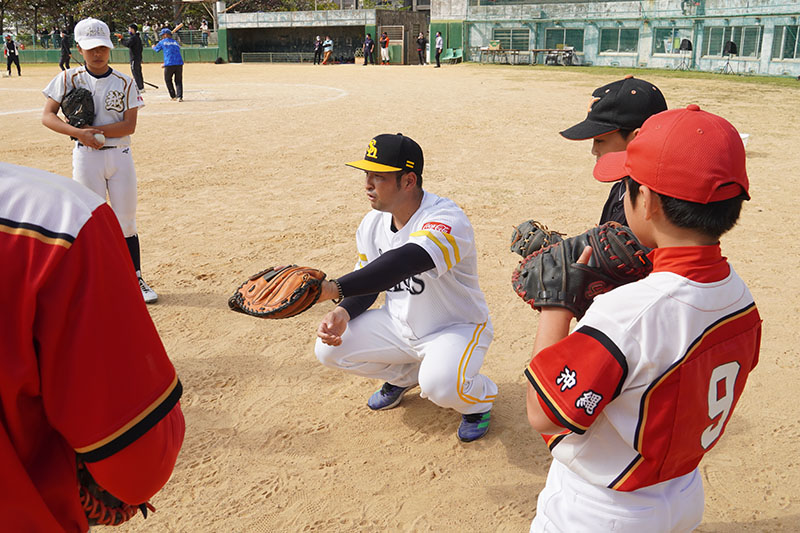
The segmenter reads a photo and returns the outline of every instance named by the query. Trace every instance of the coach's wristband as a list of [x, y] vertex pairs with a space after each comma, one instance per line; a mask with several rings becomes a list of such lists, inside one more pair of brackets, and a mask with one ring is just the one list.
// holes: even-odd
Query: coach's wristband
[[336, 285], [338, 292], [338, 297], [332, 300], [334, 304], [336, 304], [340, 303], [343, 299], [344, 295], [343, 294], [342, 288], [338, 280], [336, 279], [331, 279], [330, 281], [334, 283]]

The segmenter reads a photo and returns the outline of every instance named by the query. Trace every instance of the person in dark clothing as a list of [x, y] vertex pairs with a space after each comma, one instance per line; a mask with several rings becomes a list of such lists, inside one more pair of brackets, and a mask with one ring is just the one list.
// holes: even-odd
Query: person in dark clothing
[[423, 65], [428, 64], [425, 58], [427, 45], [427, 40], [422, 32], [420, 32], [417, 39], [417, 45], [418, 45], [417, 49], [420, 63], [418, 64]]
[[5, 35], [4, 54], [7, 59], [7, 68], [8, 76], [11, 77], [11, 68], [12, 64], [15, 64], [17, 69], [18, 75], [21, 76], [21, 71], [19, 59], [19, 49], [17, 43], [12, 39], [11, 35]]
[[374, 50], [374, 41], [368, 32], [365, 39], [363, 44], [364, 62], [364, 66], [367, 66], [368, 62], [370, 62], [374, 65], [375, 63], [373, 54]]
[[144, 84], [142, 70], [142, 56], [143, 44], [138, 32], [138, 27], [135, 23], [131, 23], [128, 28], [130, 36], [123, 41], [124, 45], [129, 48], [130, 62], [132, 75], [140, 92], [144, 92]]
[[314, 43], [314, 65], [320, 64], [322, 60], [323, 48], [323, 43], [320, 36], [316, 36]]
[[61, 40], [60, 41], [60, 48], [61, 54], [60, 59], [59, 66], [62, 71], [70, 68], [71, 46], [70, 38], [64, 30], [61, 30], [60, 33]]

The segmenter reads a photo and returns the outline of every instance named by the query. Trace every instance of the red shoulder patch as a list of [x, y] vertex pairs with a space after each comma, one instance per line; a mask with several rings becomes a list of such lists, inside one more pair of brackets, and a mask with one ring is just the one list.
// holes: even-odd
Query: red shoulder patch
[[450, 226], [443, 223], [437, 222], [426, 222], [421, 229], [425, 230], [429, 230], [438, 231], [444, 233], [450, 234], [452, 229]]

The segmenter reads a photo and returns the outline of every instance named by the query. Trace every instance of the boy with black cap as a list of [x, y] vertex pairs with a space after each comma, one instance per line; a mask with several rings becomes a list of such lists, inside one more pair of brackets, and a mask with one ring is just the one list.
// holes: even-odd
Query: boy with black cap
[[[482, 437], [488, 430], [491, 408], [497, 392], [496, 383], [478, 372], [494, 334], [485, 299], [478, 283], [477, 256], [473, 229], [465, 213], [453, 202], [422, 189], [423, 152], [415, 141], [401, 134], [383, 134], [370, 140], [364, 159], [346, 164], [365, 172], [366, 195], [373, 209], [362, 221], [356, 233], [358, 256], [354, 272], [323, 283], [321, 299], [339, 299], [339, 305], [324, 317], [317, 331], [316, 356], [324, 365], [386, 382], [367, 400], [370, 410], [384, 410], [396, 407], [409, 389], [420, 386], [420, 396], [463, 414], [457, 434], [461, 441], [468, 442]], [[384, 290], [385, 305], [377, 309], [367, 310]]]
[[[592, 154], [599, 158], [606, 153], [624, 151], [629, 142], [633, 139], [644, 122], [651, 116], [667, 109], [667, 104], [660, 90], [651, 83], [628, 75], [621, 80], [600, 87], [593, 92], [586, 119], [559, 133], [564, 137], [571, 140], [593, 140]], [[625, 225], [626, 221], [623, 207], [624, 185], [620, 182], [613, 186], [602, 212], [600, 224], [610, 221], [615, 221]]]
[[[531, 531], [585, 531], [658, 532], [691, 531], [701, 523], [704, 505], [702, 478], [697, 464], [719, 440], [741, 395], [749, 374], [758, 362], [762, 322], [749, 290], [721, 253], [719, 237], [735, 225], [744, 200], [749, 199], [744, 147], [736, 129], [724, 119], [691, 105], [684, 109], [666, 111], [649, 118], [625, 151], [604, 155], [596, 164], [593, 175], [602, 182], [621, 181], [626, 188], [624, 207], [629, 225], [644, 245], [652, 248], [653, 272], [643, 279], [598, 296], [569, 335], [571, 311], [553, 308], [542, 309], [531, 362], [524, 373], [528, 379], [527, 408], [529, 423], [540, 433], [552, 435], [548, 444], [554, 457], [544, 490], [540, 494]], [[587, 247], [578, 263], [587, 263], [592, 251]]]

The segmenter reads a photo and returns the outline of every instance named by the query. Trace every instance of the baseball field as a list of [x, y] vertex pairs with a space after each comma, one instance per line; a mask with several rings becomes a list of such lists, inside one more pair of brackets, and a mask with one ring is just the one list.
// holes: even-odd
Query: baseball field
[[[441, 68], [234, 64], [187, 64], [184, 71], [184, 102], [169, 101], [159, 65], [144, 65], [144, 79], [162, 88], [147, 88], [132, 145], [139, 183], [138, 223], [144, 277], [161, 297], [149, 310], [184, 385], [185, 441], [170, 483], [152, 500], [158, 511], [144, 520], [139, 516], [115, 531], [135, 532], [414, 531], [528, 531], [551, 458], [543, 441], [526, 423], [524, 368], [530, 357], [537, 316], [511, 290], [510, 275], [519, 258], [507, 248], [513, 226], [531, 217], [572, 235], [597, 222], [609, 187], [591, 178], [590, 143], [563, 140], [557, 132], [584, 118], [592, 89], [622, 77], [628, 71], [460, 65]], [[372, 412], [365, 400], [381, 384], [321, 367], [313, 353], [316, 326], [333, 304], [324, 301], [301, 316], [282, 321], [261, 320], [229, 311], [225, 300], [247, 276], [274, 264], [295, 263], [317, 267], [334, 277], [348, 272], [356, 262], [355, 229], [368, 208], [362, 173], [343, 164], [362, 157], [368, 141], [376, 134], [400, 132], [417, 139], [425, 153], [424, 189], [455, 200], [469, 216], [476, 232], [481, 280], [496, 332], [482, 371], [500, 386], [490, 430], [484, 439], [464, 445], [454, 434], [461, 417], [411, 393], [396, 410]], [[797, 274], [800, 177], [800, 86], [724, 76], [675, 76], [665, 72], [639, 71], [634, 73], [661, 87], [670, 108], [694, 104], [728, 119], [748, 137], [747, 151], [752, 200], [746, 203], [739, 224], [721, 240], [723, 253], [750, 286], [764, 322], [761, 358], [721, 441], [701, 462], [707, 504], [701, 531], [722, 533], [800, 531], [800, 425], [796, 395], [800, 389], [800, 278]], [[0, 78], [0, 160], [71, 176], [71, 141], [41, 126], [42, 89], [58, 71], [57, 65], [23, 65], [23, 77]], [[129, 74], [128, 64], [113, 66]]]

